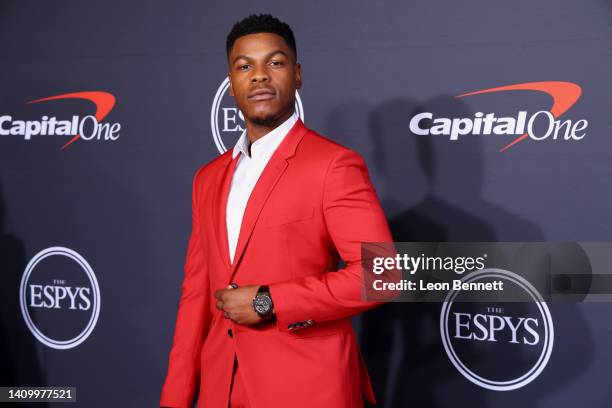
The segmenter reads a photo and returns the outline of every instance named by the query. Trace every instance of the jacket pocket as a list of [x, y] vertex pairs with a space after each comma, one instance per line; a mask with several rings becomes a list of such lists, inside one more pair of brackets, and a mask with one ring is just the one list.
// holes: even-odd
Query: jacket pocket
[[319, 324], [316, 323], [311, 326], [294, 330], [288, 332], [292, 337], [301, 339], [334, 335], [345, 333], [350, 333], [352, 330], [351, 320], [344, 319], [333, 321]]
[[307, 207], [289, 211], [291, 212], [285, 212], [269, 217], [264, 221], [264, 225], [269, 227], [273, 226], [277, 226], [289, 224], [304, 221], [311, 219], [314, 215], [314, 207]]

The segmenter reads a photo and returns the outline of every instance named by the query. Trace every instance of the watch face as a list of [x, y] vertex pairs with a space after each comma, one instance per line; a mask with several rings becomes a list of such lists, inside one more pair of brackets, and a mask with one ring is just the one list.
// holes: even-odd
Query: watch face
[[253, 306], [256, 312], [260, 315], [265, 315], [269, 313], [271, 309], [271, 302], [272, 304], [270, 297], [266, 295], [259, 295], [257, 296], [256, 296], [253, 302]]

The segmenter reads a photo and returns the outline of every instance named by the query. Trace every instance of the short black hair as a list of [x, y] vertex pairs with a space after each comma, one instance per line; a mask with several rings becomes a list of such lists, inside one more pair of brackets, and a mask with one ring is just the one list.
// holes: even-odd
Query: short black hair
[[236, 40], [241, 37], [246, 35], [258, 33], [272, 33], [281, 36], [289, 47], [293, 50], [294, 54], [297, 60], [297, 51], [296, 44], [293, 32], [289, 25], [281, 21], [275, 17], [269, 14], [253, 14], [234, 24], [226, 40], [226, 50], [228, 58], [233, 46]]

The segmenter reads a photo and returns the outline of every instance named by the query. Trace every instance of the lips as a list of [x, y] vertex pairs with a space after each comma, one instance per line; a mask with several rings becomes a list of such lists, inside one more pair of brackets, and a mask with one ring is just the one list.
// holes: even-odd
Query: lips
[[267, 88], [262, 88], [254, 91], [249, 94], [248, 97], [249, 100], [258, 101], [264, 101], [269, 100], [275, 97], [276, 93], [273, 89]]

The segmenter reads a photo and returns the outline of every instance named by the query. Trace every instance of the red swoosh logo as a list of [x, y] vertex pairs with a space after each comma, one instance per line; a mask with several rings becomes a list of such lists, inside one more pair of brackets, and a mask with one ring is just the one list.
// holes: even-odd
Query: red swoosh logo
[[[95, 104], [96, 110], [94, 115], [99, 123], [114, 107], [116, 99], [113, 95], [107, 92], [97, 91], [90, 91], [88, 92], [79, 92], [63, 94], [39, 99], [28, 102], [29, 103], [35, 103], [52, 100], [65, 99], [84, 99]], [[80, 134], [78, 134], [61, 147], [61, 151], [80, 138]]]
[[[558, 81], [545, 81], [543, 82], [534, 82], [511, 85], [493, 88], [457, 95], [456, 98], [460, 98], [480, 94], [497, 92], [522, 90], [543, 92], [552, 97], [553, 102], [549, 111], [556, 119], [572, 107], [580, 97], [582, 92], [581, 87], [574, 83]], [[528, 137], [528, 133], [524, 133], [499, 151], [502, 152]]]

